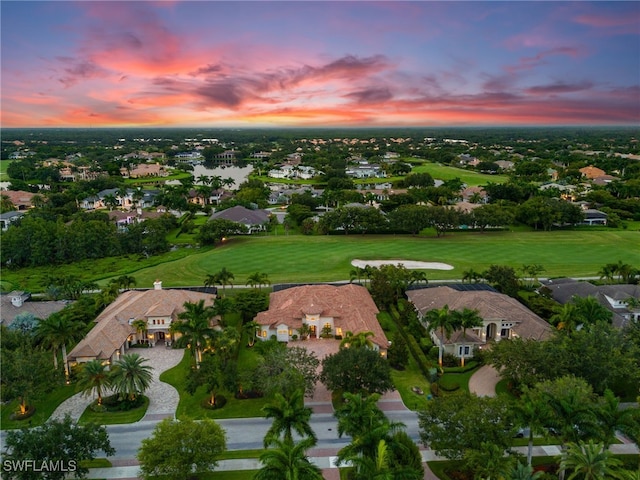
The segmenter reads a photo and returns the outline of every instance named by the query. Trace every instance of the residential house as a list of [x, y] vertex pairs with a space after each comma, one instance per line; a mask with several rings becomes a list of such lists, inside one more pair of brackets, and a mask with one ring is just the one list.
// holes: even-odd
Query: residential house
[[2, 190], [0, 193], [2, 196], [6, 196], [19, 212], [20, 211], [26, 210], [32, 207], [32, 199], [35, 194], [30, 192], [25, 191], [11, 190]]
[[270, 215], [268, 211], [259, 209], [251, 210], [242, 206], [234, 206], [234, 207], [213, 213], [210, 217], [210, 220], [221, 218], [245, 225], [249, 233], [253, 233], [266, 230], [269, 220]]
[[581, 224], [588, 225], [606, 225], [608, 216], [607, 214], [599, 210], [595, 209], [585, 209], [584, 212], [584, 218]]
[[498, 341], [516, 338], [543, 340], [549, 337], [552, 329], [548, 323], [513, 298], [496, 291], [488, 285], [475, 284], [473, 285], [459, 285], [441, 286], [417, 289], [407, 291], [407, 297], [414, 306], [421, 320], [424, 321], [429, 311], [447, 306], [451, 310], [461, 311], [465, 308], [477, 310], [483, 322], [482, 327], [466, 330], [466, 339], [462, 329], [456, 331], [448, 338], [442, 336], [439, 330], [432, 331], [431, 336], [436, 345], [444, 344], [444, 351], [459, 358], [463, 357], [468, 358], [474, 356], [474, 348], [480, 348], [492, 341]]
[[[95, 320], [95, 325], [83, 339], [68, 353], [71, 365], [97, 360], [111, 363], [118, 359], [136, 343], [148, 343], [151, 348], [158, 345], [169, 346], [176, 337], [176, 333], [171, 333], [171, 325], [178, 320], [178, 316], [183, 312], [185, 303], [197, 303], [203, 299], [206, 306], [213, 306], [215, 298], [215, 289], [198, 289], [201, 291], [182, 289], [163, 289], [161, 281], [155, 281], [153, 289], [141, 290], [128, 290], [119, 295]], [[133, 323], [138, 319], [146, 320], [146, 331], [137, 330]], [[215, 327], [216, 323], [212, 322], [211, 326]]]
[[594, 297], [599, 303], [612, 312], [612, 324], [616, 327], [621, 328], [627, 325], [629, 321], [633, 320], [637, 321], [640, 320], [640, 308], [630, 304], [630, 298], [640, 302], [640, 286], [631, 284], [595, 285], [586, 281], [580, 281], [569, 278], [562, 279], [555, 279], [545, 282], [545, 288], [549, 290], [553, 299], [563, 305], [572, 301], [574, 297], [579, 297], [583, 298]]
[[9, 326], [20, 313], [31, 313], [35, 318], [44, 319], [68, 306], [69, 301], [29, 301], [32, 295], [27, 292], [15, 290], [7, 294], [0, 295], [0, 324]]
[[579, 169], [579, 171], [582, 175], [582, 176], [587, 178], [588, 179], [592, 180], [598, 177], [600, 177], [606, 174], [607, 173], [603, 170], [598, 168], [591, 165], [591, 166], [584, 167]]
[[282, 342], [292, 341], [293, 335], [298, 335], [298, 330], [304, 323], [310, 327], [311, 339], [319, 339], [324, 331], [341, 338], [349, 331], [355, 335], [361, 332], [371, 331], [374, 335], [370, 338], [376, 350], [385, 356], [389, 343], [377, 319], [378, 310], [366, 287], [354, 284], [347, 284], [342, 286], [324, 285], [307, 285], [293, 287], [271, 293], [270, 297], [269, 310], [258, 313], [254, 320], [260, 325], [259, 338], [265, 341], [273, 337]]
[[25, 213], [17, 211], [10, 211], [0, 214], [0, 227], [2, 231], [6, 231], [12, 223], [14, 223], [23, 217]]

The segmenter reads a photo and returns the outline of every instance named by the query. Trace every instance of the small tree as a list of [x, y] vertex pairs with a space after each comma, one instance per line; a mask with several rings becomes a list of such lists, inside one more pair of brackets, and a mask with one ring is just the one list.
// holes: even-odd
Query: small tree
[[321, 381], [332, 391], [340, 390], [353, 393], [363, 392], [370, 393], [384, 393], [394, 388], [390, 373], [390, 367], [386, 360], [381, 357], [378, 352], [365, 348], [355, 349], [349, 348], [340, 350], [336, 353], [325, 357], [322, 362], [322, 371], [320, 377]]
[[[14, 471], [3, 469], [3, 478], [14, 480], [33, 480], [37, 479], [56, 480], [62, 480], [68, 477], [68, 470], [74, 471], [75, 478], [85, 478], [89, 472], [88, 468], [83, 466], [82, 461], [95, 459], [97, 453], [102, 451], [107, 456], [115, 455], [115, 451], [112, 447], [105, 427], [89, 424], [80, 426], [67, 415], [63, 420], [52, 420], [37, 428], [8, 431], [2, 459], [6, 462], [21, 462], [32, 461], [32, 467]], [[59, 469], [43, 470], [43, 465], [59, 464]]]
[[86, 363], [81, 368], [78, 380], [78, 389], [83, 392], [84, 395], [90, 395], [95, 392], [97, 395], [97, 404], [102, 405], [102, 394], [104, 389], [110, 386], [111, 380], [105, 364], [98, 360], [93, 360]]
[[135, 353], [133, 354], [123, 355], [120, 359], [114, 362], [114, 368], [110, 376], [111, 384], [116, 392], [132, 401], [135, 400], [136, 396], [145, 392], [149, 387], [152, 381], [151, 366], [143, 364], [148, 360]]
[[157, 424], [151, 437], [143, 440], [137, 455], [140, 465], [140, 470], [143, 478], [147, 479], [158, 476], [173, 480], [183, 480], [189, 478], [198, 478], [198, 475], [211, 471], [219, 464], [215, 457], [226, 450], [226, 436], [224, 431], [214, 420], [206, 419], [196, 421], [189, 419], [178, 421], [168, 418]]

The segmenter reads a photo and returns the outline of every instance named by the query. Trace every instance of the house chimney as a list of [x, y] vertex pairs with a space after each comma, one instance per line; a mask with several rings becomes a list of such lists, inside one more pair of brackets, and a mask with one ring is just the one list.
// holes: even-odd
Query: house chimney
[[154, 290], [162, 290], [162, 281], [158, 280], [156, 280], [153, 285], [154, 285]]

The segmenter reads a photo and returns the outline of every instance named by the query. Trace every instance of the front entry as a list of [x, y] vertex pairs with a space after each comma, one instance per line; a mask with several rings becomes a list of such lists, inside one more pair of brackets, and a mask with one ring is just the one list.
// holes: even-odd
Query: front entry
[[317, 330], [316, 325], [310, 325], [310, 337], [313, 338], [317, 338], [316, 331]]
[[486, 330], [486, 341], [494, 340], [496, 337], [497, 329], [495, 323], [491, 323], [487, 325]]

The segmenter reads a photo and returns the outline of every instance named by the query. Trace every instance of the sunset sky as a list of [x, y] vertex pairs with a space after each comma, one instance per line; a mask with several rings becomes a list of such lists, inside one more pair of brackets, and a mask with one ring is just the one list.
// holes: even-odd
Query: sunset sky
[[640, 2], [430, 2], [332, 2], [110, 1], [1, 1], [1, 127], [196, 126], [200, 127], [357, 126], [584, 125], [640, 124]]

